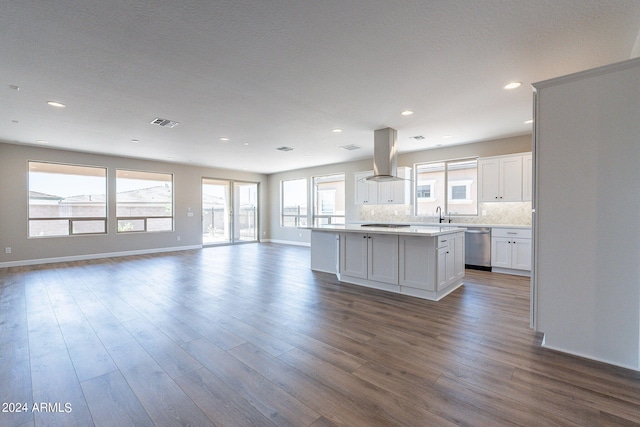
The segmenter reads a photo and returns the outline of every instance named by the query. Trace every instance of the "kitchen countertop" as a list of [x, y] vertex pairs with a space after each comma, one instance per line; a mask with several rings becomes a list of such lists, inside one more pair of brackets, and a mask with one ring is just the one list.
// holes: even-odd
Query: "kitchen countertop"
[[[445, 222], [441, 223], [435, 222], [403, 222], [403, 224], [409, 224], [412, 226], [419, 226], [434, 227], [445, 226], [467, 228], [477, 228], [481, 227], [498, 228], [528, 229], [532, 229], [532, 225], [505, 224], [493, 224], [471, 223], [457, 223], [453, 222], [451, 223]], [[358, 225], [372, 223], [370, 222], [366, 222], [351, 222], [348, 224]]]
[[299, 227], [314, 231], [337, 232], [350, 232], [369, 233], [384, 234], [407, 235], [414, 235], [427, 237], [444, 235], [459, 232], [464, 232], [465, 228], [448, 224], [444, 225], [437, 224], [431, 225], [411, 225], [408, 227], [376, 227], [368, 226], [364, 227], [360, 224], [347, 224], [345, 225], [330, 225]]

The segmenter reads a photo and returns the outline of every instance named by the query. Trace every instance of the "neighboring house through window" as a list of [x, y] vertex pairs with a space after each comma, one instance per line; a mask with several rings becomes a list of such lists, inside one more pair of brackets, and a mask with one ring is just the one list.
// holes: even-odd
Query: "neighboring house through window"
[[416, 173], [415, 182], [415, 212], [417, 216], [435, 216], [438, 205], [448, 215], [477, 215], [477, 159], [470, 159], [454, 160], [416, 164], [415, 169]]
[[314, 224], [318, 225], [327, 224], [345, 224], [345, 173], [336, 174], [313, 177], [314, 204]]
[[131, 232], [144, 232], [169, 231], [173, 230], [173, 174], [148, 172], [118, 169], [116, 173], [116, 212], [118, 229], [118, 233]]
[[307, 178], [301, 178], [299, 179], [285, 180], [281, 181], [281, 227], [295, 227], [307, 225]]
[[28, 224], [28, 237], [43, 237], [64, 236], [86, 234], [103, 234], [107, 232], [106, 175], [106, 168], [99, 167], [28, 161], [28, 185], [29, 191]]

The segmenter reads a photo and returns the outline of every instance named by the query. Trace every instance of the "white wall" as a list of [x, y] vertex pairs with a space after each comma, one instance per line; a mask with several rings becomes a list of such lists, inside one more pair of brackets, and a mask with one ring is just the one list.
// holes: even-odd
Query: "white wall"
[[537, 96], [535, 151], [536, 169], [534, 235], [536, 258], [534, 276], [535, 325], [537, 330], [545, 333], [544, 346], [633, 369], [639, 369], [640, 341], [640, 60], [632, 60], [608, 67], [536, 84]]
[[[345, 173], [346, 221], [358, 221], [361, 215], [360, 207], [354, 204], [355, 192], [354, 172], [373, 170], [373, 158], [363, 160], [303, 169], [268, 175], [269, 193], [270, 240], [288, 242], [300, 244], [310, 244], [310, 233], [305, 230], [280, 226], [280, 181], [298, 178], [307, 178], [309, 185], [309, 192], [308, 205], [311, 210], [311, 185], [312, 177], [335, 173]], [[413, 152], [400, 154], [398, 158], [398, 166], [412, 167], [417, 163], [478, 156], [483, 157], [532, 151], [531, 134], [514, 137]], [[370, 137], [373, 144], [373, 130]]]
[[[159, 251], [180, 248], [198, 247], [202, 245], [201, 226], [201, 181], [202, 177], [233, 179], [260, 183], [260, 201], [264, 206], [268, 206], [267, 179], [265, 175], [237, 171], [119, 157], [10, 144], [0, 143], [0, 267], [32, 263], [59, 258], [68, 259], [94, 257], [104, 254]], [[121, 168], [174, 174], [174, 231], [169, 232], [116, 234], [116, 222], [112, 219], [108, 221], [108, 233], [104, 235], [90, 235], [40, 238], [27, 238], [28, 230], [27, 214], [28, 206], [28, 175], [27, 164], [28, 160], [108, 167], [108, 188], [115, 188], [115, 168]], [[268, 234], [268, 209], [262, 209], [259, 218], [261, 229]], [[108, 206], [109, 218], [115, 218], [115, 199], [111, 191]], [[189, 208], [196, 214], [191, 217], [186, 216]], [[13, 253], [5, 254], [5, 247], [11, 247]]]

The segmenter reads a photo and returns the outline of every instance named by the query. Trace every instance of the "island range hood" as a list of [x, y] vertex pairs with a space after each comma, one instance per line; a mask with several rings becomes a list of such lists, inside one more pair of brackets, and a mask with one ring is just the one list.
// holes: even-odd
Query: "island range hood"
[[392, 181], [403, 180], [403, 178], [399, 178], [397, 174], [397, 130], [388, 127], [383, 129], [374, 130], [374, 175], [366, 178], [367, 180], [376, 181]]

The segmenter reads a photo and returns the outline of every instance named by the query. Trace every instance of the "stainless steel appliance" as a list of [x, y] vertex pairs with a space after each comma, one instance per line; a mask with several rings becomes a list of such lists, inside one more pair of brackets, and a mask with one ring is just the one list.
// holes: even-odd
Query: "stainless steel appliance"
[[465, 267], [467, 268], [491, 271], [491, 227], [468, 227], [465, 232]]

